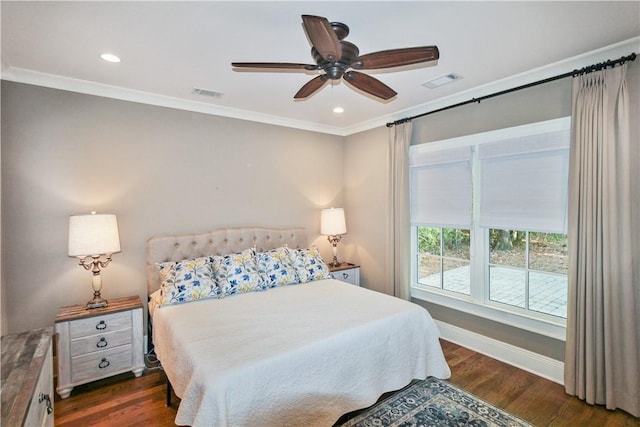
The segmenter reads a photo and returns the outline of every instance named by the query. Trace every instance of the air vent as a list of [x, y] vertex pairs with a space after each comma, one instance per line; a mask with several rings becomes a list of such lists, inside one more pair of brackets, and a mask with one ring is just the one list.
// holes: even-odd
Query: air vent
[[220, 98], [223, 94], [224, 93], [214, 91], [212, 90], [201, 88], [193, 88], [191, 92], [193, 94], [210, 97], [215, 98]]
[[437, 78], [423, 84], [426, 88], [434, 89], [449, 83], [453, 82], [462, 78], [462, 76], [454, 73], [450, 73], [450, 74]]

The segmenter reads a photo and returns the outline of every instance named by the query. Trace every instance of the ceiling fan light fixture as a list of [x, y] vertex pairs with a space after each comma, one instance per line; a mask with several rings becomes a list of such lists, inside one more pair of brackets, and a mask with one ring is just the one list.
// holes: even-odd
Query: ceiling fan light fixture
[[422, 86], [432, 89], [434, 89], [461, 79], [463, 76], [453, 73], [451, 73], [444, 76], [439, 77], [423, 84]]

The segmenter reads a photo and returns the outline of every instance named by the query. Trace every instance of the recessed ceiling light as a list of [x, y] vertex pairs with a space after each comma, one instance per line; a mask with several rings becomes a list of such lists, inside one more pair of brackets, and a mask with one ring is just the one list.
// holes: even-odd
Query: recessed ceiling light
[[108, 53], [104, 53], [100, 56], [103, 60], [114, 63], [118, 63], [122, 61], [121, 60], [118, 56]]
[[454, 73], [450, 73], [450, 74], [437, 78], [423, 84], [426, 88], [434, 89], [443, 85], [453, 82], [462, 78], [462, 76]]
[[335, 107], [333, 110], [334, 113], [343, 113], [345, 108], [337, 106], [339, 107]]

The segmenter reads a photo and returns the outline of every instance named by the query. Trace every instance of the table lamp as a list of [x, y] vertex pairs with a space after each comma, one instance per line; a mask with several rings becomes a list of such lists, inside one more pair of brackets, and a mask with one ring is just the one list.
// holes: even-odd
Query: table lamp
[[336, 267], [340, 266], [340, 263], [337, 258], [337, 244], [340, 242], [342, 234], [346, 234], [346, 225], [344, 212], [344, 208], [331, 208], [321, 210], [321, 235], [327, 235], [328, 241], [332, 244], [333, 256], [333, 260], [332, 265]]
[[[121, 252], [116, 214], [99, 214], [93, 213], [85, 215], [74, 215], [69, 217], [69, 232], [68, 253], [69, 257], [76, 257], [80, 260], [79, 265], [93, 272], [92, 283], [94, 294], [93, 299], [87, 303], [86, 308], [90, 309], [108, 306], [108, 302], [101, 297], [102, 282], [100, 272], [104, 268], [111, 262], [111, 254]], [[103, 255], [107, 258], [102, 260]]]

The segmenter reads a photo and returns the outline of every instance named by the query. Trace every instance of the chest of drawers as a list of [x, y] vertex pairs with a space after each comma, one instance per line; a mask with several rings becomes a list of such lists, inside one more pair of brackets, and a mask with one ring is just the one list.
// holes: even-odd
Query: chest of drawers
[[50, 427], [54, 426], [53, 402], [52, 328], [49, 327], [21, 333], [3, 336], [1, 341], [2, 355], [1, 416], [0, 426]]
[[84, 305], [72, 306], [61, 308], [56, 318], [55, 329], [58, 336], [58, 384], [56, 391], [63, 398], [68, 397], [75, 386], [132, 370], [135, 376], [140, 376], [144, 369], [142, 319], [142, 306], [139, 296], [110, 300], [108, 307], [87, 310]]

